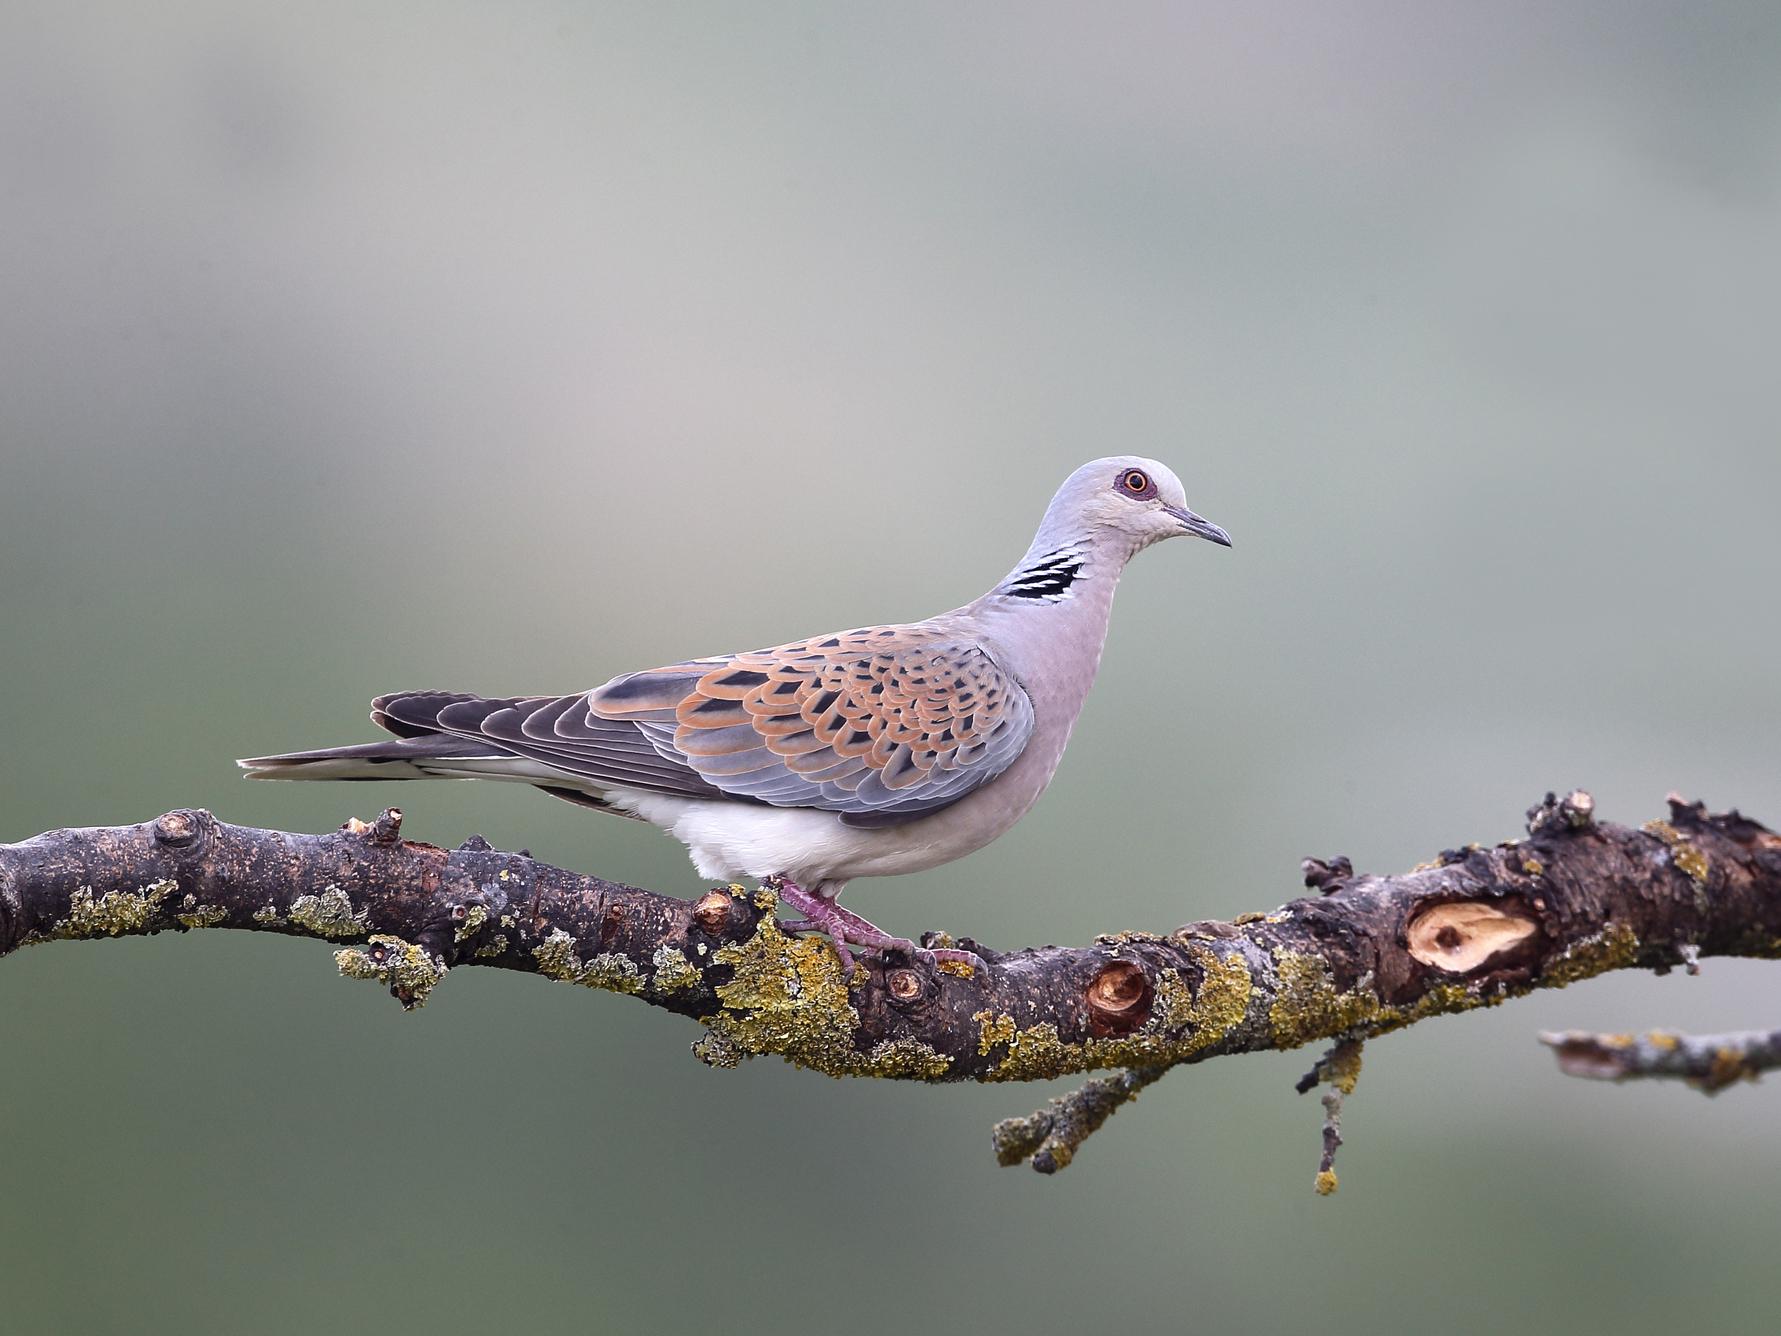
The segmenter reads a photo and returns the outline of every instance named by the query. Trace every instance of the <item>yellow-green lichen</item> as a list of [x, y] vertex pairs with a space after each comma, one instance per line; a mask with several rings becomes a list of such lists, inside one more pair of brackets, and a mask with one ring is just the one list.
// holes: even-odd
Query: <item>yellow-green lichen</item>
[[494, 938], [476, 950], [473, 955], [479, 959], [496, 957], [505, 953], [509, 944], [509, 940], [505, 934], [497, 934]]
[[1362, 1045], [1358, 1042], [1337, 1044], [1327, 1059], [1319, 1065], [1319, 1074], [1322, 1080], [1334, 1087], [1338, 1092], [1345, 1096], [1354, 1094], [1362, 1068]]
[[1224, 1039], [1245, 1020], [1253, 989], [1248, 963], [1241, 953], [1220, 954], [1197, 944], [1188, 948], [1201, 973], [1197, 990], [1176, 970], [1161, 970], [1150, 1016], [1133, 1034], [1116, 1038], [1092, 1038], [1074, 1043], [1063, 1041], [1054, 1022], [1042, 1022], [1021, 1030], [1010, 1015], [984, 1011], [973, 1014], [979, 1028], [978, 1052], [987, 1056], [1000, 1047], [1006, 1051], [982, 1080], [1019, 1081], [1109, 1067], [1159, 1067], [1181, 1062]]
[[1385, 1009], [1375, 993], [1359, 986], [1340, 993], [1324, 959], [1287, 948], [1276, 948], [1273, 953], [1278, 990], [1270, 1007], [1269, 1016], [1275, 1048], [1295, 1048], [1319, 1038], [1340, 1034], [1371, 1024]]
[[1070, 1044], [1062, 1041], [1055, 1023], [1043, 1022], [1018, 1030], [1011, 1016], [984, 1011], [974, 1014], [980, 1026], [979, 1051], [986, 1055], [1000, 1044], [1006, 1051], [985, 1079], [997, 1081], [1023, 1081], [1056, 1076], [1097, 1064], [1079, 1061], [1091, 1045], [1100, 1041], [1091, 1040], [1081, 1044]]
[[188, 893], [182, 899], [179, 910], [175, 916], [178, 922], [187, 929], [202, 929], [211, 927], [226, 920], [229, 912], [222, 906], [200, 903], [195, 895]]
[[998, 1045], [1011, 1045], [1015, 1042], [1018, 1031], [1014, 1019], [1006, 1014], [998, 1015], [988, 1009], [974, 1014], [973, 1018], [979, 1025], [978, 1054], [985, 1057]]
[[652, 980], [653, 987], [659, 992], [672, 992], [685, 990], [699, 983], [702, 976], [681, 951], [665, 944], [656, 949], [652, 957], [654, 969]]
[[[1381, 1015], [1390, 1022], [1376, 1025], [1373, 1032], [1380, 1033], [1414, 1021], [1438, 1015], [1451, 1014], [1497, 1005], [1511, 995], [1506, 989], [1484, 994], [1457, 983], [1443, 983], [1432, 986], [1408, 1008], [1384, 1008]], [[1516, 989], [1517, 994], [1528, 991], [1526, 987]]]
[[738, 1048], [727, 1038], [715, 1031], [709, 1030], [692, 1043], [691, 1048], [694, 1056], [707, 1065], [715, 1068], [734, 1069], [749, 1055]]
[[575, 951], [575, 941], [572, 935], [561, 929], [555, 929], [545, 941], [532, 950], [538, 965], [538, 972], [546, 977], [565, 982], [578, 982], [581, 963]]
[[644, 986], [644, 979], [636, 964], [624, 955], [616, 953], [603, 953], [590, 958], [582, 968], [582, 977], [576, 981], [585, 986], [630, 994], [640, 992]]
[[853, 1045], [860, 1019], [834, 948], [820, 939], [787, 936], [770, 915], [761, 920], [749, 940], [719, 948], [714, 960], [734, 969], [730, 981], [716, 988], [723, 1009], [702, 1019], [711, 1033], [708, 1042], [694, 1050], [714, 1065], [731, 1065], [741, 1055], [777, 1054], [798, 1065], [832, 1074], [943, 1079], [952, 1061], [927, 1044], [911, 1039], [885, 1040], [863, 1053]]
[[1699, 887], [1704, 887], [1708, 880], [1710, 869], [1710, 861], [1704, 851], [1697, 845], [1691, 843], [1677, 846], [1672, 853], [1673, 861]]
[[1174, 1028], [1191, 1027], [1191, 1032], [1179, 1041], [1182, 1056], [1193, 1054], [1224, 1038], [1243, 1022], [1254, 989], [1247, 960], [1238, 951], [1223, 955], [1196, 946], [1189, 951], [1201, 969], [1201, 982], [1197, 991], [1191, 990], [1177, 971], [1165, 971], [1158, 987], [1158, 1001], [1165, 1014], [1165, 1023]]
[[1560, 958], [1547, 968], [1541, 980], [1543, 986], [1560, 987], [1616, 969], [1632, 965], [1637, 960], [1639, 944], [1636, 934], [1625, 924], [1609, 922], [1600, 932], [1569, 946]]
[[1321, 1196], [1330, 1196], [1336, 1192], [1339, 1184], [1339, 1180], [1335, 1171], [1326, 1169], [1318, 1172], [1315, 1177], [1314, 1184], [1316, 1193]]
[[546, 940], [532, 950], [541, 974], [555, 980], [630, 994], [641, 992], [644, 986], [642, 973], [628, 957], [615, 953], [603, 953], [583, 962], [575, 952], [575, 938], [562, 929], [555, 929]]
[[1123, 930], [1118, 932], [1097, 935], [1094, 940], [1096, 945], [1116, 947], [1135, 944], [1150, 945], [1166, 945], [1174, 941], [1172, 937], [1147, 930]]
[[1531, 990], [1532, 985], [1499, 983], [1490, 989], [1456, 983], [1433, 984], [1411, 1003], [1400, 1006], [1382, 1002], [1367, 979], [1345, 992], [1338, 991], [1323, 959], [1281, 947], [1274, 951], [1278, 987], [1269, 1014], [1275, 1048], [1294, 1048], [1315, 1040], [1355, 1033], [1382, 1034], [1430, 1017], [1493, 1006]]
[[365, 933], [367, 922], [363, 909], [355, 912], [348, 895], [332, 884], [319, 895], [311, 894], [298, 895], [292, 902], [288, 915], [290, 923], [315, 936], [335, 939], [357, 936]]
[[[1150, 1019], [1131, 1036], [1067, 1043], [1050, 1021], [1022, 1028], [1011, 1015], [985, 1010], [975, 1014], [980, 1055], [1001, 1055], [984, 1080], [1021, 1080], [1101, 1067], [1156, 1067], [1183, 1061], [1223, 1040], [1244, 1025], [1254, 1000], [1255, 984], [1245, 955], [1190, 945], [1201, 977], [1195, 987], [1181, 971], [1161, 970]], [[1429, 1017], [1493, 1006], [1538, 987], [1557, 986], [1635, 963], [1640, 945], [1625, 925], [1609, 924], [1600, 934], [1575, 945], [1537, 980], [1466, 985], [1454, 982], [1431, 985], [1411, 1003], [1391, 1006], [1379, 997], [1369, 975], [1347, 990], [1339, 989], [1324, 959], [1287, 948], [1275, 948], [1267, 1020], [1272, 1046], [1284, 1049], [1346, 1034], [1380, 1034]], [[1352, 1091], [1359, 1069], [1358, 1054], [1334, 1066], [1327, 1078], [1343, 1092]]]
[[762, 919], [750, 939], [723, 947], [716, 954], [717, 963], [733, 966], [732, 979], [716, 989], [724, 1010], [706, 1019], [707, 1027], [750, 1054], [778, 1053], [798, 1064], [840, 1075], [861, 1058], [852, 1042], [860, 1018], [850, 999], [840, 960], [829, 943], [813, 938], [786, 936], [771, 916]]
[[1760, 1068], [1753, 1063], [1749, 1052], [1728, 1046], [1715, 1048], [1707, 1075], [1692, 1082], [1698, 1088], [1710, 1093], [1715, 1093], [1740, 1080], [1757, 1081], [1761, 1073]]
[[866, 1069], [870, 1074], [881, 1077], [938, 1080], [946, 1075], [951, 1066], [951, 1059], [924, 1042], [906, 1037], [880, 1041], [868, 1052], [865, 1059]]
[[81, 886], [70, 897], [69, 916], [41, 936], [38, 940], [114, 937], [143, 931], [149, 926], [162, 902], [178, 888], [172, 880], [162, 880], [147, 885], [136, 891], [109, 891], [95, 900], [90, 886]]
[[445, 976], [448, 967], [422, 947], [391, 935], [373, 934], [365, 947], [348, 947], [335, 953], [336, 963], [341, 975], [351, 978], [383, 981], [410, 1009], [423, 1005], [428, 995]]
[[257, 924], [266, 925], [278, 925], [283, 923], [283, 918], [275, 903], [270, 902], [256, 909], [251, 916], [253, 921]]
[[1706, 887], [1710, 872], [1710, 860], [1701, 848], [1669, 823], [1661, 820], [1652, 820], [1644, 823], [1642, 829], [1660, 840], [1669, 847], [1673, 863], [1693, 881], [1697, 889], [1697, 903], [1701, 900], [1700, 892]]
[[464, 919], [454, 931], [454, 941], [458, 943], [464, 942], [480, 930], [490, 917], [487, 909], [484, 905], [474, 905], [468, 910]]

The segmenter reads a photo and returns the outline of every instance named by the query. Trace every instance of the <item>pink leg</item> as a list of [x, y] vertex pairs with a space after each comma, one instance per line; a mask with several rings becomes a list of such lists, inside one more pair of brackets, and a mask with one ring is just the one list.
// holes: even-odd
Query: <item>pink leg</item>
[[805, 890], [785, 877], [765, 878], [763, 884], [776, 892], [780, 899], [803, 917], [781, 923], [782, 929], [789, 932], [820, 931], [829, 937], [842, 962], [845, 976], [851, 977], [855, 966], [850, 946], [881, 953], [903, 952], [932, 968], [944, 961], [960, 962], [974, 969], [985, 967], [982, 959], [972, 952], [953, 949], [932, 950], [917, 946], [912, 940], [890, 936], [862, 917], [841, 907], [833, 896]]

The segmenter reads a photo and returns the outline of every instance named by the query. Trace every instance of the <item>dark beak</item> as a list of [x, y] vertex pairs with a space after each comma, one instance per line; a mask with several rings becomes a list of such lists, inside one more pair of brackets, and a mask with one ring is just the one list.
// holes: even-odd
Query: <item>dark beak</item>
[[1226, 547], [1232, 546], [1232, 540], [1224, 529], [1185, 508], [1165, 504], [1164, 509], [1181, 524], [1183, 532], [1203, 538]]

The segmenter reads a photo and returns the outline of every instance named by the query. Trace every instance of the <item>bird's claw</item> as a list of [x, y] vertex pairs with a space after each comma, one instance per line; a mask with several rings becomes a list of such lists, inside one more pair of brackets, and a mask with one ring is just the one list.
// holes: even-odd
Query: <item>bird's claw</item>
[[953, 948], [916, 948], [916, 956], [934, 973], [955, 973], [962, 970], [968, 978], [980, 970], [987, 972], [987, 962], [973, 951]]
[[974, 952], [951, 948], [927, 948], [907, 939], [892, 937], [862, 917], [841, 907], [831, 898], [809, 892], [784, 877], [764, 878], [762, 883], [802, 917], [781, 921], [780, 930], [789, 933], [815, 931], [827, 935], [841, 963], [844, 979], [851, 980], [858, 966], [852, 947], [888, 958], [900, 953], [935, 974], [986, 969], [986, 962]]

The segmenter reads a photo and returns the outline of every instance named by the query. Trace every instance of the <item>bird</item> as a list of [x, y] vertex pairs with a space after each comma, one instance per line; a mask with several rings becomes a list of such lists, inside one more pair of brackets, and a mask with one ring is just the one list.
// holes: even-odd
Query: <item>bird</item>
[[861, 627], [757, 650], [693, 659], [614, 677], [600, 686], [571, 694], [500, 697], [432, 690], [390, 693], [373, 700], [370, 718], [395, 740], [239, 760], [248, 778], [271, 780], [485, 779], [524, 782], [572, 803], [652, 823], [685, 844], [701, 877], [758, 880], [799, 916], [781, 927], [827, 935], [850, 978], [857, 950], [886, 957], [900, 951], [935, 968], [954, 960], [968, 969], [984, 964], [974, 951], [924, 948], [889, 934], [837, 902], [849, 881], [925, 871], [972, 853], [1004, 834], [1034, 806], [1056, 771], [1100, 664], [1117, 583], [1130, 558], [1161, 540], [1190, 535], [1230, 548], [1228, 532], [1189, 509], [1178, 476], [1156, 460], [1124, 455], [1093, 460], [1072, 472], [1051, 499], [1030, 546], [1009, 573], [978, 599], [922, 621]]

